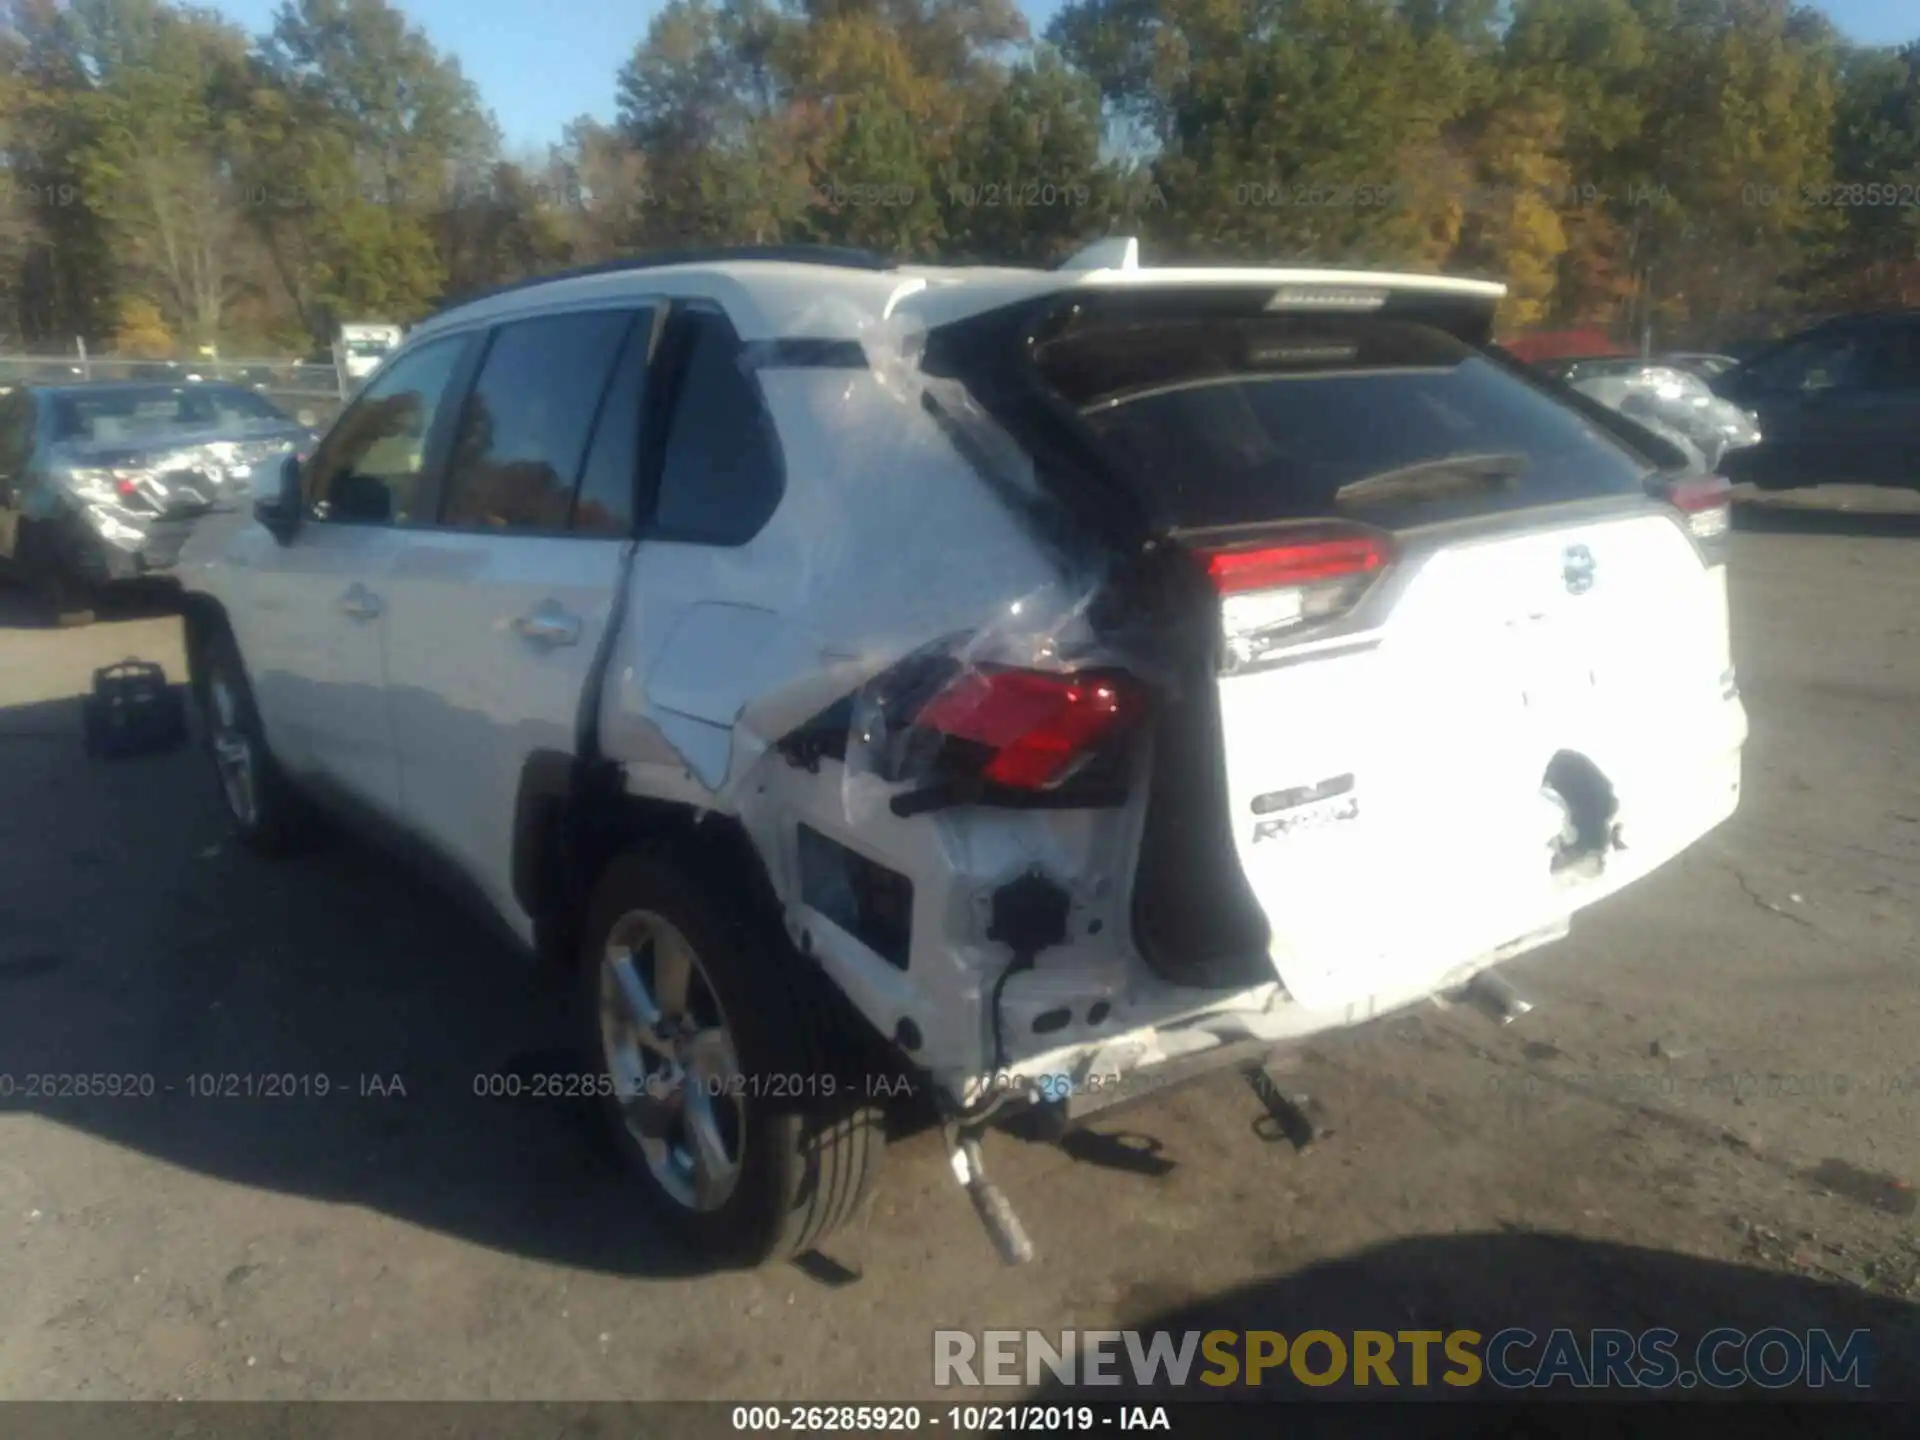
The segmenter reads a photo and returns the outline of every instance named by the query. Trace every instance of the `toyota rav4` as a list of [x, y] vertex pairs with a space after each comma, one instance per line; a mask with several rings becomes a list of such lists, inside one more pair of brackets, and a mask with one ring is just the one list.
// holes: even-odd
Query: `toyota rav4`
[[530, 282], [445, 310], [408, 335], [310, 453], [258, 482], [254, 515], [196, 539], [183, 567], [193, 686], [232, 823], [261, 852], [291, 851], [323, 810], [405, 838], [578, 991], [581, 1043], [616, 1139], [662, 1214], [714, 1260], [748, 1264], [807, 1250], [853, 1212], [875, 1177], [896, 1076], [933, 1101], [957, 1174], [1007, 1259], [1032, 1249], [981, 1163], [984, 1129], [1017, 1113], [1067, 1126], [1123, 1098], [1476, 984], [1499, 962], [1565, 934], [1572, 914], [1663, 864], [1735, 810], [1746, 721], [1728, 651], [1725, 484], [1677, 470], [1658, 438], [1509, 358], [1489, 341], [1498, 284], [1371, 272], [1142, 267], [1132, 241], [1106, 241], [1055, 270], [912, 267], [845, 252], [665, 256]]

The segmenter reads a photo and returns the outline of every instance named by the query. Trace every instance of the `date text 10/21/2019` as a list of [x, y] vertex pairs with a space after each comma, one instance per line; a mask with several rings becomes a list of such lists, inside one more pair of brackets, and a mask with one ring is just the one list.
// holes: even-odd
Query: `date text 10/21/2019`
[[1110, 1403], [1094, 1405], [1022, 1404], [958, 1405], [928, 1410], [916, 1405], [837, 1405], [815, 1404], [735, 1405], [730, 1412], [731, 1428], [737, 1432], [803, 1431], [872, 1433], [934, 1431], [973, 1434], [989, 1431], [1071, 1432], [1156, 1430], [1169, 1431], [1174, 1428], [1166, 1406]]
[[179, 1077], [162, 1078], [150, 1072], [0, 1072], [0, 1101], [150, 1100], [183, 1093], [190, 1099], [325, 1099], [344, 1096], [386, 1099], [408, 1097], [408, 1082], [399, 1073], [362, 1073], [344, 1078], [323, 1072], [198, 1072]]

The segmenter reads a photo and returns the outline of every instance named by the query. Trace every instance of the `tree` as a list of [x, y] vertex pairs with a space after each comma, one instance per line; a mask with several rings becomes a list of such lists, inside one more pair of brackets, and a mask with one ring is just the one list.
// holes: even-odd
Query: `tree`
[[110, 328], [114, 303], [109, 230], [86, 203], [78, 157], [89, 136], [84, 101], [92, 88], [72, 14], [50, 0], [9, 0], [0, 100], [5, 106], [8, 216], [3, 229], [16, 265], [10, 279], [13, 331], [24, 341], [67, 345], [76, 334], [98, 341]]
[[150, 300], [138, 297], [125, 297], [120, 302], [118, 322], [111, 338], [112, 348], [116, 354], [137, 358], [164, 359], [174, 355], [178, 343], [161, 312], [159, 306]]
[[443, 56], [383, 0], [287, 0], [247, 80], [246, 120], [235, 135], [237, 166], [250, 192], [263, 200], [250, 212], [303, 323], [316, 343], [325, 343], [335, 322], [367, 316], [407, 321], [421, 315], [445, 286], [447, 269], [435, 246], [431, 218], [443, 210], [460, 177], [486, 165], [498, 149], [495, 127], [456, 62]]
[[603, 259], [640, 247], [647, 239], [652, 198], [646, 157], [625, 143], [617, 131], [586, 116], [571, 123], [561, 144], [552, 148], [548, 168], [561, 192], [578, 200], [564, 213], [574, 253], [583, 260]]
[[452, 193], [432, 220], [435, 243], [446, 273], [445, 291], [449, 298], [489, 288], [532, 274], [561, 268], [570, 263], [576, 252], [567, 212], [574, 203], [566, 178], [551, 171], [537, 172], [524, 165], [502, 161], [495, 164], [481, 185]]
[[79, 101], [88, 133], [76, 159], [87, 204], [115, 236], [114, 259], [120, 290], [153, 297], [169, 327], [195, 345], [217, 345], [228, 304], [246, 287], [240, 198], [230, 184], [221, 142], [227, 121], [220, 108], [226, 74], [245, 64], [246, 34], [204, 12], [171, 9], [149, 0], [75, 0], [72, 12], [95, 84]]
[[958, 257], [993, 263], [1052, 263], [1089, 238], [1106, 233], [1120, 218], [1127, 187], [1120, 167], [1101, 159], [1103, 121], [1098, 90], [1091, 80], [1069, 68], [1050, 46], [996, 87], [980, 118], [962, 128], [941, 185], [949, 252]]
[[1897, 51], [1871, 50], [1847, 55], [1840, 77], [1833, 138], [1833, 195], [1860, 202], [1842, 208], [1844, 225], [1813, 263], [1812, 283], [1837, 305], [1920, 304], [1920, 188], [1920, 42]]
[[710, 243], [751, 229], [759, 239], [772, 239], [794, 221], [805, 200], [798, 157], [784, 153], [779, 132], [768, 124], [777, 104], [775, 62], [786, 21], [757, 0], [726, 0], [717, 8], [701, 0], [674, 0], [662, 10], [619, 75], [617, 127], [623, 141], [644, 158], [647, 171], [644, 243], [663, 245]]
[[1177, 253], [1267, 261], [1350, 261], [1405, 264], [1428, 250], [1431, 216], [1416, 202], [1418, 178], [1432, 170], [1448, 124], [1459, 112], [1472, 59], [1453, 35], [1438, 29], [1422, 35], [1386, 0], [1080, 0], [1059, 15], [1049, 35], [1096, 81], [1115, 112], [1138, 122], [1160, 148], [1153, 167], [1171, 202], [1154, 234]]
[[1564, 107], [1551, 93], [1523, 92], [1503, 97], [1488, 108], [1472, 138], [1468, 186], [1460, 205], [1460, 227], [1449, 267], [1501, 276], [1510, 291], [1498, 318], [1509, 329], [1540, 325], [1553, 311], [1563, 258], [1570, 244], [1563, 212], [1577, 202], [1564, 152]]

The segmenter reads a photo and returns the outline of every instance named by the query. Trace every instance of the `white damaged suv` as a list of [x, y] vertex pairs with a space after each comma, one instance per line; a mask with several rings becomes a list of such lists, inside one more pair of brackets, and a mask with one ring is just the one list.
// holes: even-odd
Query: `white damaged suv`
[[291, 850], [319, 810], [364, 821], [435, 865], [545, 963], [578, 975], [583, 1044], [615, 1135], [663, 1214], [714, 1260], [747, 1264], [805, 1251], [851, 1214], [876, 1175], [889, 1097], [908, 1082], [937, 1105], [958, 1174], [1008, 1259], [1032, 1249], [980, 1164], [983, 1128], [1015, 1111], [1069, 1123], [1137, 1093], [1460, 988], [1500, 961], [1565, 934], [1571, 914], [1661, 865], [1734, 811], [1747, 726], [1728, 651], [1725, 484], [1681, 473], [1658, 438], [1506, 357], [1489, 343], [1499, 285], [1424, 276], [1332, 271], [1142, 268], [1132, 241], [1107, 241], [1055, 271], [908, 267], [849, 252], [725, 252], [622, 263], [512, 287], [436, 315], [410, 334], [309, 454], [258, 484], [255, 522], [198, 538], [182, 562], [193, 684], [233, 823], [259, 851]]

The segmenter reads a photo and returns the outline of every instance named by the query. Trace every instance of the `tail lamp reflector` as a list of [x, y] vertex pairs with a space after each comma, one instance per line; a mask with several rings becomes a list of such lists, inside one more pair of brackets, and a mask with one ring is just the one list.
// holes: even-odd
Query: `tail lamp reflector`
[[1232, 664], [1247, 664], [1300, 625], [1332, 618], [1350, 609], [1393, 558], [1392, 538], [1383, 532], [1345, 525], [1303, 529], [1278, 538], [1202, 551], [1207, 575], [1221, 600], [1223, 634]]
[[990, 753], [980, 776], [991, 783], [1015, 789], [1038, 790], [1060, 783], [1142, 710], [1142, 701], [1121, 678], [984, 667], [966, 670], [924, 705], [915, 717], [914, 725], [983, 747]]
[[1686, 517], [1688, 527], [1695, 538], [1703, 542], [1717, 541], [1731, 529], [1731, 484], [1725, 477], [1715, 475], [1673, 482], [1666, 489], [1666, 499]]

